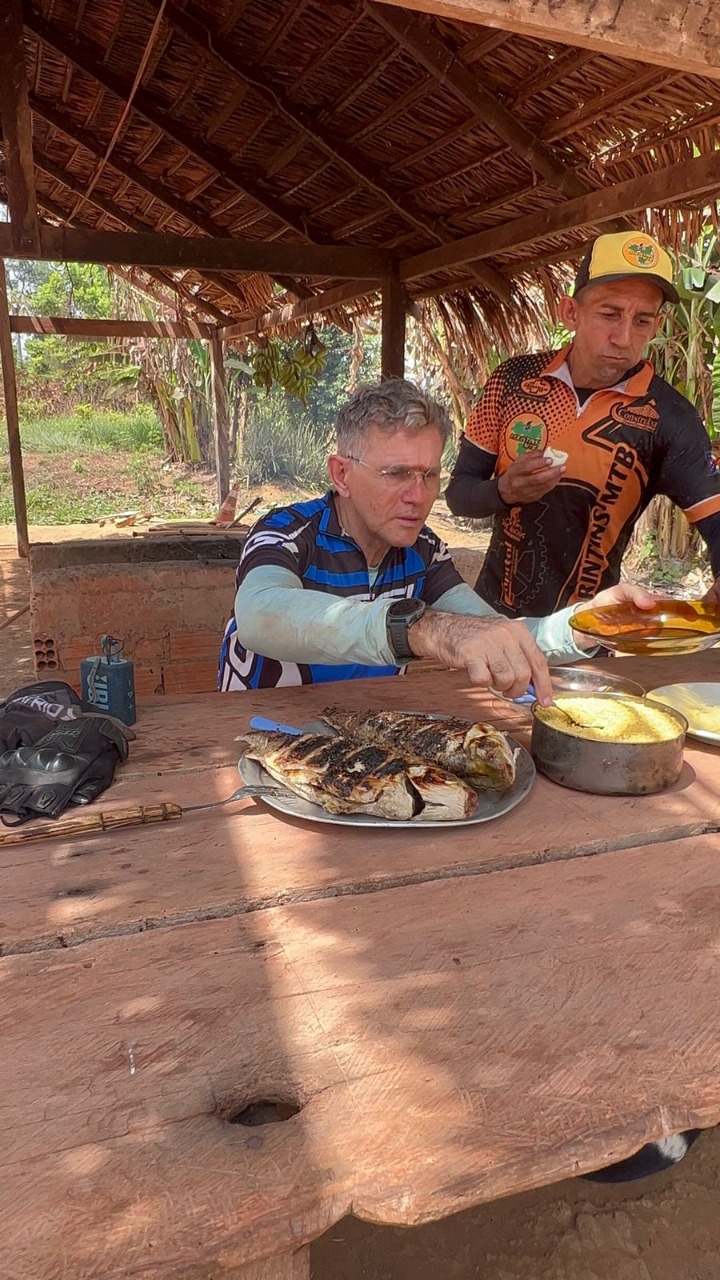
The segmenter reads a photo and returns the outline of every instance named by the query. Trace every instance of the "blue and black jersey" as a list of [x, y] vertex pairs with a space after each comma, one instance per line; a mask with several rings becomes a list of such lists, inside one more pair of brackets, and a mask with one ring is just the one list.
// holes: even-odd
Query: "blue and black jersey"
[[[416, 541], [411, 547], [389, 548], [373, 578], [362, 550], [340, 527], [332, 493], [319, 498], [275, 510], [254, 525], [245, 544], [236, 575], [236, 589], [255, 567], [277, 566], [293, 573], [307, 589], [340, 597], [371, 601], [383, 596], [420, 598], [431, 607], [449, 590], [464, 581], [453, 564], [445, 544], [425, 525]], [[220, 658], [219, 689], [223, 691], [318, 683], [353, 678], [396, 675], [403, 669], [396, 666], [301, 664], [279, 661], [248, 650], [239, 638], [234, 615], [227, 624]]]

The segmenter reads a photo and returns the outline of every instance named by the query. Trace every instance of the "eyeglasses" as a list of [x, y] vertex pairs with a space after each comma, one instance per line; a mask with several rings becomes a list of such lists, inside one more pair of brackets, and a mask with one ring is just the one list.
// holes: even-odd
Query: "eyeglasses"
[[441, 481], [441, 471], [440, 467], [424, 469], [416, 467], [396, 466], [380, 469], [371, 466], [358, 457], [351, 455], [346, 455], [347, 459], [365, 467], [381, 478], [388, 487], [399, 491], [414, 483], [417, 477], [420, 477], [425, 487], [429, 490], [438, 489]]

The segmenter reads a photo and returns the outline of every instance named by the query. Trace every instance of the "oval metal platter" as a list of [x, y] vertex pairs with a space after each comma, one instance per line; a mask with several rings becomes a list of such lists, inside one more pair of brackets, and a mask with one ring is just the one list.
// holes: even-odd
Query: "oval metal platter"
[[[505, 791], [478, 790], [478, 805], [474, 814], [467, 818], [441, 822], [423, 819], [419, 816], [408, 820], [395, 820], [360, 814], [332, 814], [288, 790], [284, 794], [263, 797], [259, 802], [286, 815], [310, 821], [338, 825], [392, 828], [411, 828], [415, 830], [431, 830], [437, 833], [439, 829], [477, 824], [493, 820], [512, 810], [526, 798], [532, 789], [536, 775], [535, 765], [529, 752], [508, 735], [508, 742], [516, 751], [516, 777], [512, 787]], [[243, 755], [238, 764], [239, 775], [247, 785], [280, 785], [258, 762], [246, 759]], [[304, 732], [328, 731], [328, 726], [314, 723], [300, 726]], [[427, 718], [442, 719], [442, 716], [428, 713]]]

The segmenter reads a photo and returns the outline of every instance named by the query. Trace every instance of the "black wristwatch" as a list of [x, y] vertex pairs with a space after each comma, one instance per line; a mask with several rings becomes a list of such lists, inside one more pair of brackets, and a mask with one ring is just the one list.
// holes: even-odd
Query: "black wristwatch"
[[408, 635], [408, 628], [423, 616], [426, 606], [422, 600], [416, 599], [402, 598], [392, 602], [388, 609], [386, 616], [386, 624], [388, 645], [399, 664], [404, 664], [418, 657], [409, 646]]

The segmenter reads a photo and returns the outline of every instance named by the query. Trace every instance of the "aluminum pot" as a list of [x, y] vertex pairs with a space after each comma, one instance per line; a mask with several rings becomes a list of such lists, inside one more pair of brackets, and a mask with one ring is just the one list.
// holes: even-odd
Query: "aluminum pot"
[[[677, 723], [677, 736], [669, 740], [645, 743], [613, 743], [574, 736], [545, 723], [536, 714], [539, 704], [535, 703], [532, 708], [533, 722], [531, 742], [531, 752], [539, 771], [555, 783], [573, 789], [596, 794], [615, 795], [640, 795], [661, 792], [677, 781], [682, 770], [684, 741], [688, 725], [684, 715], [664, 705], [662, 709]], [[618, 700], [615, 694], [594, 694], [593, 698]], [[628, 696], [622, 701], [641, 702], [645, 700]]]

